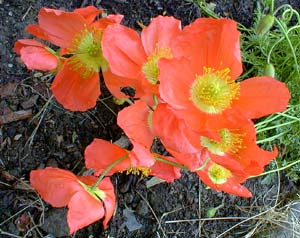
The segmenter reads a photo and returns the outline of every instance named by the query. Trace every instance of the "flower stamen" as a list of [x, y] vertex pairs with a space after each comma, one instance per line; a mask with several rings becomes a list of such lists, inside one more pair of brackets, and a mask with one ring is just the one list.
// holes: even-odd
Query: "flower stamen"
[[225, 67], [225, 69], [216, 71], [211, 68], [204, 68], [204, 72], [203, 75], [196, 75], [196, 78], [191, 87], [190, 92], [191, 97], [190, 98], [196, 107], [200, 110], [206, 113], [213, 114], [220, 114], [226, 109], [230, 108], [231, 104], [234, 99], [238, 99], [240, 88], [239, 83], [232, 81], [230, 75], [229, 77], [230, 69]]

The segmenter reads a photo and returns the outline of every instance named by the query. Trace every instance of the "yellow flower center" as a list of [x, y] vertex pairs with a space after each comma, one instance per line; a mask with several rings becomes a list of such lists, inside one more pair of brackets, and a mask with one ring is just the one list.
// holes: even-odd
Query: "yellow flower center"
[[201, 144], [202, 146], [207, 148], [211, 153], [222, 156], [225, 152], [226, 153], [236, 154], [240, 149], [244, 147], [242, 143], [244, 135], [242, 134], [237, 133], [233, 133], [228, 129], [221, 129], [219, 132], [221, 139], [221, 141], [217, 141], [203, 136], [200, 137]]
[[88, 77], [91, 73], [100, 71], [100, 68], [105, 71], [108, 67], [108, 64], [102, 53], [101, 43], [102, 35], [102, 31], [96, 30], [88, 31], [90, 30], [85, 29], [73, 39], [72, 44], [70, 48], [70, 53], [73, 55], [71, 60], [71, 64], [73, 64], [73, 69], [75, 70], [84, 69], [83, 77]]
[[214, 71], [212, 68], [204, 68], [204, 72], [203, 75], [196, 75], [196, 78], [192, 85], [190, 91], [191, 99], [195, 106], [200, 110], [206, 113], [213, 114], [217, 114], [222, 113], [225, 109], [230, 108], [231, 104], [233, 100], [238, 98], [240, 89], [239, 83], [232, 81], [229, 75], [230, 71], [228, 68], [221, 70]]
[[228, 178], [230, 178], [232, 175], [232, 173], [227, 169], [222, 166], [219, 165], [215, 163], [214, 163], [209, 167], [208, 171], [208, 175], [210, 179], [211, 179], [213, 183], [218, 184], [222, 184], [226, 182]]
[[129, 175], [127, 174], [141, 175], [146, 177], [149, 176], [150, 172], [151, 172], [150, 168], [144, 167], [131, 167], [127, 169], [126, 174]]
[[155, 85], [158, 83], [159, 69], [157, 64], [159, 59], [164, 58], [170, 59], [174, 57], [173, 56], [170, 48], [162, 48], [158, 49], [156, 48], [153, 53], [149, 56], [148, 55], [147, 61], [142, 67], [142, 71], [146, 78], [151, 84]]

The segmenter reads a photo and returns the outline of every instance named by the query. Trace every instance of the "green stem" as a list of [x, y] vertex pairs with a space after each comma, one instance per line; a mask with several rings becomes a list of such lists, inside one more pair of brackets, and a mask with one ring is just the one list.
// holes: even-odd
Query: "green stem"
[[181, 165], [171, 161], [163, 159], [159, 157], [154, 157], [154, 159], [160, 162], [171, 165], [178, 168], [185, 170], [187, 170], [187, 167], [183, 165]]
[[91, 188], [92, 190], [97, 188], [97, 187], [102, 180], [111, 169], [116, 165], [127, 158], [128, 158], [128, 154], [127, 154], [123, 156], [114, 161], [103, 171], [94, 184]]
[[271, 3], [270, 10], [270, 14], [273, 15], [274, 11], [274, 0], [272, 0]]
[[296, 122], [300, 122], [297, 120], [293, 120], [291, 121], [277, 125], [272, 126], [261, 129], [256, 131], [257, 134], [263, 132], [263, 131], [267, 131], [272, 129], [279, 128], [283, 126], [285, 126]]
[[291, 163], [287, 164], [287, 165], [280, 168], [268, 171], [265, 172], [260, 174], [261, 175], [251, 176], [250, 177], [250, 178], [254, 178], [262, 176], [276, 172], [278, 172], [286, 169], [296, 164], [300, 163], [300, 159], [298, 160], [297, 160]]
[[201, 166], [196, 169], [195, 171], [199, 171], [205, 168], [207, 164], [210, 160], [210, 156], [209, 158], [208, 156]]

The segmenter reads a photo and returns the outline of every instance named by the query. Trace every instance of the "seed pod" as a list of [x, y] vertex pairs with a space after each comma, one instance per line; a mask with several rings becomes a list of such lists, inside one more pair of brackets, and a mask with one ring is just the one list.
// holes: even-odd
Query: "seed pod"
[[265, 67], [264, 71], [264, 75], [267, 76], [275, 77], [275, 69], [273, 65], [274, 64], [268, 63]]
[[261, 18], [256, 29], [256, 34], [260, 36], [263, 35], [268, 32], [271, 28], [273, 26], [275, 17], [272, 15], [269, 14]]

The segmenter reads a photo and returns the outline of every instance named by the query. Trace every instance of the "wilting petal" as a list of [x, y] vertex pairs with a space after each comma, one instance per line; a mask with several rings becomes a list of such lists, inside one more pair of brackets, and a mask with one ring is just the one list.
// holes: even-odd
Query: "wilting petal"
[[[114, 96], [120, 99], [121, 98], [125, 98], [132, 97], [139, 98], [143, 96], [143, 88], [142, 88], [140, 80], [129, 78], [120, 77], [120, 76], [114, 74], [109, 70], [107, 70], [103, 72], [103, 76], [107, 87], [112, 94]], [[131, 87], [134, 91], [134, 95], [127, 95], [120, 90], [125, 88], [127, 87]]]
[[[166, 181], [167, 182], [172, 182], [176, 179], [180, 178], [181, 176], [181, 172], [179, 168], [175, 167], [174, 166], [163, 162], [157, 161], [156, 161], [154, 165], [150, 168], [150, 175], [155, 176]], [[173, 157], [167, 157], [159, 155], [156, 155], [159, 157], [164, 159], [164, 160], [173, 162], [178, 163]]]
[[64, 108], [74, 111], [85, 111], [95, 106], [97, 100], [100, 95], [100, 91], [99, 72], [90, 72], [90, 75], [84, 77], [84, 69], [80, 69], [74, 70], [73, 68], [74, 66], [67, 60], [63, 65], [61, 69], [56, 76], [51, 87], [51, 90], [58, 102], [62, 104]]
[[140, 37], [135, 31], [130, 28], [123, 26], [119, 24], [114, 24], [109, 26], [104, 30], [102, 40], [102, 46], [103, 54], [109, 63], [112, 72], [120, 76], [128, 78], [139, 78], [141, 75], [141, 67], [144, 62], [146, 62], [146, 55], [143, 48]]
[[155, 49], [166, 48], [170, 48], [171, 43], [174, 39], [181, 31], [181, 22], [178, 20], [172, 17], [163, 16], [159, 16], [152, 19], [150, 24], [146, 27], [143, 30], [141, 34], [141, 38], [143, 46], [147, 55], [151, 55], [155, 50]]
[[79, 183], [77, 177], [72, 173], [66, 170], [55, 168], [51, 168], [49, 167], [45, 169], [40, 169], [31, 171], [30, 176], [30, 184], [34, 187], [44, 200], [50, 204], [55, 207], [63, 207], [67, 205], [74, 194], [75, 193], [84, 189]]
[[104, 217], [105, 213], [105, 210], [101, 201], [97, 199], [85, 191], [81, 191], [76, 193], [72, 196], [72, 197], [68, 205], [69, 210], [67, 216], [67, 222], [70, 229], [70, 234], [71, 234], [80, 229]]
[[288, 89], [285, 84], [271, 77], [263, 76], [265, 77], [258, 77], [250, 78], [245, 80], [240, 83], [241, 88], [240, 95], [239, 99], [235, 101], [232, 106], [234, 109], [240, 112], [247, 118], [256, 119], [273, 113], [282, 111], [286, 109], [288, 102], [290, 98], [290, 94]]
[[119, 126], [123, 129], [125, 133], [131, 140], [138, 141], [142, 144], [149, 148], [151, 147], [154, 138], [151, 127], [152, 127], [151, 117], [152, 111], [146, 103], [142, 101], [137, 101], [132, 105], [125, 108], [118, 113], [117, 122]]
[[[95, 169], [95, 175], [99, 175], [111, 164], [115, 161], [121, 158], [125, 158], [128, 153], [125, 149], [106, 141], [101, 139], [94, 139], [90, 145], [86, 147], [84, 155], [85, 157], [85, 164], [87, 168], [91, 168]], [[130, 167], [130, 163], [129, 159], [125, 159], [119, 163], [114, 166], [107, 174], [108, 176], [114, 173], [124, 171]]]

